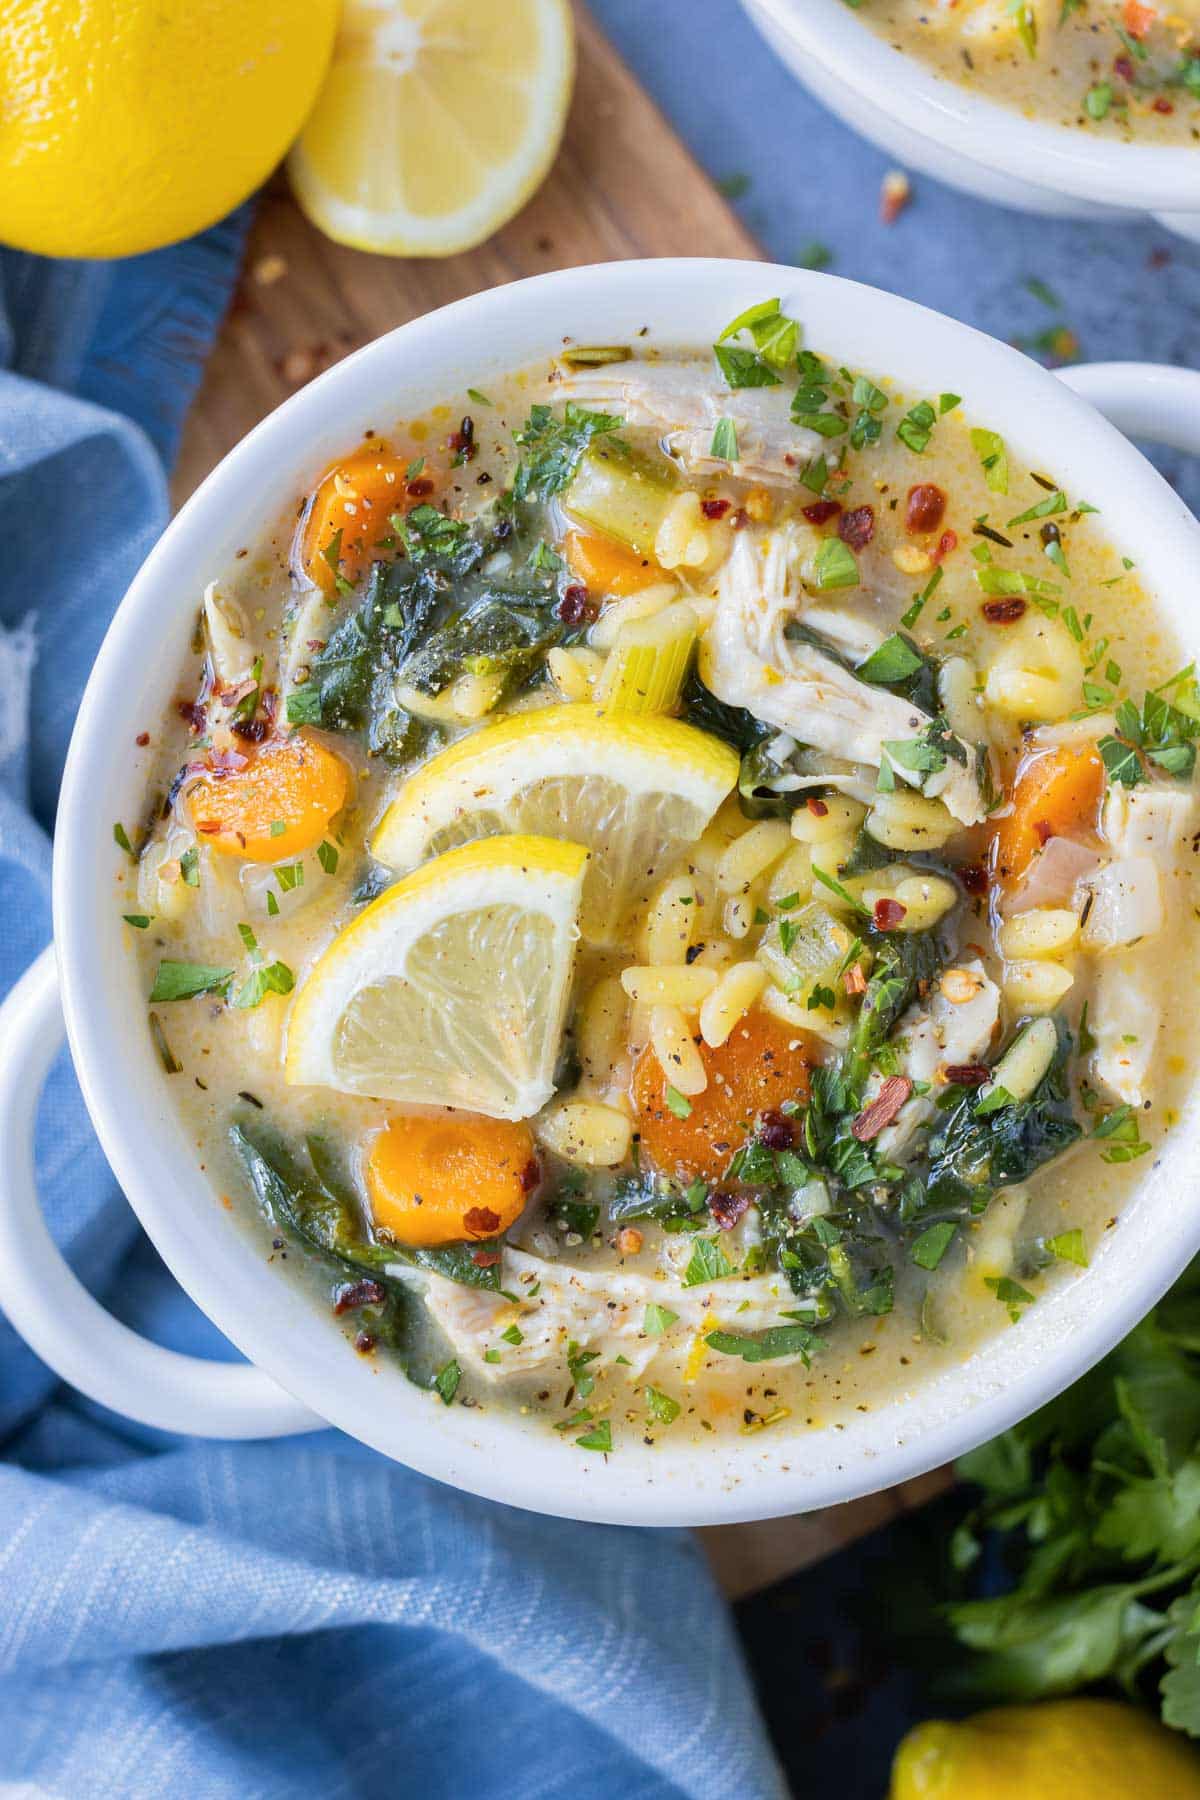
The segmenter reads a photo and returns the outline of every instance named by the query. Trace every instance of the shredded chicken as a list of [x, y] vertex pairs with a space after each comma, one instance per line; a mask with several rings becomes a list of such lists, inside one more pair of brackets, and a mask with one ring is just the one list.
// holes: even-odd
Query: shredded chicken
[[[914, 1146], [915, 1134], [932, 1116], [945, 1080], [944, 1069], [976, 1062], [989, 1047], [999, 1017], [1000, 993], [977, 959], [962, 965], [966, 972], [979, 978], [979, 988], [964, 1002], [953, 1004], [938, 985], [929, 1001], [913, 1006], [901, 1019], [894, 1034], [900, 1048], [900, 1072], [917, 1084], [928, 1084], [930, 1092], [911, 1095], [894, 1121], [879, 1134], [874, 1147], [886, 1161], [901, 1161]], [[883, 1077], [874, 1075], [868, 1087], [865, 1101], [870, 1102], [880, 1090]]]
[[[628, 362], [567, 370], [555, 392], [591, 408], [619, 412], [630, 426], [650, 428], [659, 433], [666, 453], [678, 459], [690, 473], [715, 473], [767, 484], [794, 486], [799, 470], [818, 453], [827, 440], [790, 420], [791, 388], [784, 386], [732, 390], [714, 380], [707, 387], [695, 364], [630, 358]], [[712, 435], [722, 417], [732, 421], [737, 438], [738, 460], [732, 463], [712, 455]]]
[[[791, 524], [781, 530], [742, 533], [720, 574], [718, 607], [703, 641], [701, 671], [707, 684], [722, 702], [743, 707], [804, 743], [852, 763], [880, 768], [886, 742], [913, 741], [931, 722], [927, 713], [884, 689], [863, 682], [813, 645], [787, 637], [785, 628], [794, 621], [809, 623], [811, 613], [796, 567], [809, 540], [806, 533]], [[956, 819], [968, 825], [979, 822], [985, 814], [974, 771], [974, 748], [964, 744], [965, 763], [949, 755], [943, 769], [924, 775], [895, 766], [895, 775], [944, 802]]]
[[[748, 1334], [786, 1323], [782, 1313], [797, 1303], [783, 1275], [725, 1279], [711, 1285], [683, 1286], [670, 1268], [661, 1276], [618, 1269], [591, 1269], [542, 1258], [508, 1246], [504, 1250], [503, 1287], [520, 1298], [515, 1304], [501, 1294], [468, 1288], [433, 1274], [427, 1279], [426, 1304], [465, 1369], [493, 1384], [556, 1365], [565, 1370], [569, 1342], [598, 1355], [590, 1366], [597, 1374], [623, 1355], [629, 1362], [618, 1365], [631, 1380], [640, 1377], [653, 1361], [683, 1362], [692, 1350], [698, 1333], [721, 1328]], [[645, 1333], [645, 1308], [652, 1303], [678, 1314], [678, 1322], [658, 1335]], [[520, 1327], [520, 1344], [503, 1342], [500, 1334], [515, 1322]], [[484, 1353], [491, 1348], [501, 1351], [500, 1362], [484, 1362]], [[772, 1367], [796, 1359], [778, 1358]]]
[[1095, 1077], [1116, 1099], [1137, 1108], [1143, 1104], [1165, 1001], [1163, 974], [1136, 952], [1136, 943], [1168, 927], [1175, 910], [1181, 844], [1191, 829], [1195, 802], [1190, 790], [1153, 786], [1126, 789], [1114, 784], [1106, 797], [1100, 830], [1115, 855], [1084, 883], [1093, 897], [1084, 934], [1089, 948], [1105, 952], [1099, 958], [1088, 1026], [1097, 1040], [1091, 1063]]

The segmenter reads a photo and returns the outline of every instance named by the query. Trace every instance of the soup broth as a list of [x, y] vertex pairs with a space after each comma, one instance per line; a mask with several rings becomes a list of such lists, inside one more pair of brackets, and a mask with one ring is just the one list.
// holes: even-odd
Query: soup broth
[[924, 61], [940, 75], [1028, 116], [1112, 138], [1165, 145], [1195, 143], [1200, 137], [1200, 8], [1189, 0], [1030, 0], [1014, 5], [1008, 0], [858, 0], [859, 16], [900, 51]]
[[130, 951], [139, 958], [155, 1041], [202, 1166], [259, 1253], [304, 1279], [345, 1328], [348, 1355], [396, 1357], [436, 1405], [520, 1407], [584, 1450], [687, 1434], [798, 1430], [883, 1404], [1005, 1330], [1086, 1265], [1179, 1108], [1193, 1065], [1192, 778], [1200, 699], [1111, 521], [1059, 484], [1054, 443], [1006, 444], [954, 393], [921, 395], [803, 348], [798, 326], [767, 301], [703, 353], [647, 345], [583, 347], [370, 433], [207, 586], [173, 714], [149, 725], [147, 822], [120, 874]]

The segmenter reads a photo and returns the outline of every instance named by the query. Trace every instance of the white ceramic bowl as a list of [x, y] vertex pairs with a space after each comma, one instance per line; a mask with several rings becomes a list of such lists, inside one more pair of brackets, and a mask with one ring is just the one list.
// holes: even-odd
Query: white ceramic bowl
[[897, 52], [842, 0], [742, 0], [747, 12], [796, 76], [845, 122], [907, 166], [978, 197], [1052, 216], [1128, 218], [1152, 213], [1184, 236], [1200, 237], [1200, 154], [1194, 146], [1127, 145], [1048, 122], [1029, 119], [945, 79], [917, 59]]
[[[732, 315], [774, 293], [804, 322], [807, 342], [854, 366], [891, 373], [909, 393], [954, 390], [1022, 455], [1098, 505], [1117, 543], [1135, 558], [1190, 653], [1200, 655], [1200, 623], [1193, 600], [1200, 528], [1154, 469], [1084, 398], [1014, 350], [908, 302], [839, 279], [760, 264], [695, 260], [614, 264], [547, 275], [467, 299], [391, 333], [316, 380], [264, 422], [226, 458], [169, 528], [126, 595], [102, 647], [79, 711], [59, 808], [54, 883], [55, 947], [17, 986], [0, 1015], [0, 1303], [45, 1361], [86, 1393], [148, 1424], [213, 1435], [256, 1436], [335, 1424], [386, 1454], [462, 1488], [539, 1511], [638, 1524], [713, 1522], [771, 1516], [825, 1506], [913, 1476], [962, 1452], [1048, 1400], [1109, 1348], [1156, 1301], [1200, 1243], [1199, 1135], [1194, 1108], [1177, 1128], [1087, 1272], [1068, 1280], [951, 1372], [898, 1393], [890, 1403], [834, 1427], [644, 1448], [632, 1434], [609, 1459], [580, 1451], [538, 1422], [499, 1410], [446, 1409], [382, 1361], [355, 1358], [332, 1318], [253, 1250], [201, 1172], [146, 1030], [144, 992], [113, 901], [112, 820], [141, 813], [145, 772], [134, 752], [134, 736], [169, 704], [188, 645], [201, 586], [362, 432], [554, 351], [567, 332], [587, 342], [632, 339], [646, 326], [651, 344], [708, 344]], [[108, 1157], [142, 1223], [176, 1277], [252, 1365], [209, 1364], [152, 1346], [114, 1321], [70, 1276], [45, 1230], [34, 1192], [31, 1141], [36, 1096], [59, 1039], [63, 1012], [86, 1103]], [[1200, 375], [1115, 364], [1069, 376], [1137, 432], [1200, 447]]]

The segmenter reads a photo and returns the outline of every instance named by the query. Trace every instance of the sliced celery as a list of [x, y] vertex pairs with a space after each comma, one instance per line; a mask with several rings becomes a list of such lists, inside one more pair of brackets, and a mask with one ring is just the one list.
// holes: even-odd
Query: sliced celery
[[620, 627], [602, 679], [601, 698], [606, 713], [667, 713], [676, 708], [691, 662], [698, 635], [697, 615], [686, 601], [671, 604], [652, 616], [628, 622]]
[[563, 498], [567, 511], [583, 522], [625, 544], [642, 556], [652, 555], [659, 526], [677, 487], [665, 465], [656, 465], [647, 458], [594, 442], [582, 457]]
[[776, 985], [795, 1002], [834, 1009], [845, 997], [841, 975], [847, 954], [854, 942], [853, 934], [821, 901], [789, 910], [780, 909], [778, 918], [765, 930], [757, 953]]

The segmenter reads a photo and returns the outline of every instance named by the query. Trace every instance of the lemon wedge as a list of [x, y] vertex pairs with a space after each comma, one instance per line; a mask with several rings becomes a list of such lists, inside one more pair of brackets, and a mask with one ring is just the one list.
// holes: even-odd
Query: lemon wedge
[[667, 716], [611, 714], [580, 702], [517, 714], [462, 738], [431, 759], [402, 788], [378, 825], [370, 850], [381, 863], [404, 871], [463, 842], [514, 831], [566, 838], [591, 850], [579, 926], [590, 944], [610, 944], [616, 941], [631, 909], [673, 866], [704, 829], [737, 780], [740, 759], [727, 744], [691, 726]]
[[284, 1074], [291, 1084], [323, 1086], [411, 1105], [449, 1105], [511, 1121], [533, 1116], [549, 1099], [567, 1009], [587, 851], [578, 845], [534, 837], [505, 836], [473, 844], [432, 861], [389, 889], [340, 932], [305, 977], [290, 1017]]
[[518, 211], [546, 176], [559, 144], [571, 95], [574, 61], [573, 26], [567, 0], [346, 0], [331, 70], [288, 162], [293, 188], [306, 215], [334, 240], [365, 250], [398, 255], [446, 256], [481, 243]]

